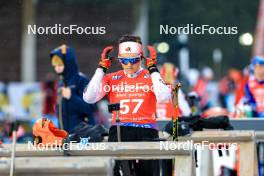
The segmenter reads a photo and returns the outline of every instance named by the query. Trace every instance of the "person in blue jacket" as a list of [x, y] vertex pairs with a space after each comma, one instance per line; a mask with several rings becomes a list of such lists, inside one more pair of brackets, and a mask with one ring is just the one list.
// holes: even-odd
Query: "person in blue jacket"
[[244, 102], [250, 105], [254, 117], [264, 118], [264, 55], [256, 55], [252, 60], [252, 65], [254, 69], [254, 75], [251, 75], [248, 80], [247, 84], [245, 86], [245, 91], [244, 89], [245, 94], [244, 98]]
[[85, 88], [89, 81], [83, 74], [79, 72], [73, 48], [64, 45], [61, 46], [51, 51], [50, 56], [51, 62], [54, 69], [56, 73], [60, 76], [60, 80], [58, 83], [58, 91], [57, 95], [61, 95], [61, 100], [58, 99], [56, 107], [56, 111], [58, 118], [61, 111], [62, 122], [61, 127], [69, 133], [72, 133], [74, 128], [75, 127], [82, 122], [86, 121], [89, 125], [94, 125], [95, 123], [94, 117], [95, 105], [86, 103], [82, 98], [83, 92]]

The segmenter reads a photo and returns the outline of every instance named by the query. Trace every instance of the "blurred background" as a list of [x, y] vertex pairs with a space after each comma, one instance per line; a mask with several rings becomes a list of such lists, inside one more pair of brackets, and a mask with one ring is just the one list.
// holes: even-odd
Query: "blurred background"
[[[169, 61], [177, 65], [179, 64], [179, 60], [178, 56], [179, 50], [184, 45], [189, 49], [190, 67], [200, 69], [205, 66], [209, 66], [216, 69], [217, 79], [224, 75], [228, 69], [232, 68], [243, 69], [249, 62], [252, 52], [252, 43], [244, 45], [239, 42], [239, 37], [243, 34], [248, 33], [252, 36], [255, 35], [259, 1], [242, 0], [238, 2], [234, 1], [208, 0], [203, 1], [179, 0], [175, 1], [171, 0], [160, 1], [132, 0], [121, 1], [117, 0], [108, 1], [104, 0], [95, 0], [91, 1], [79, 0], [65, 0], [61, 1], [51, 0], [32, 0], [26, 1], [18, 0], [2, 1], [0, 5], [1, 31], [1, 58], [0, 62], [1, 68], [0, 80], [5, 81], [42, 81], [46, 79], [46, 74], [52, 70], [49, 60], [49, 51], [63, 43], [70, 45], [75, 49], [80, 70], [91, 77], [97, 64], [97, 60], [103, 47], [110, 44], [116, 44], [119, 37], [124, 34], [136, 34], [141, 36], [145, 44], [158, 44], [164, 42], [168, 43], [169, 49], [164, 51], [160, 51], [160, 62]], [[192, 24], [198, 26], [206, 24], [212, 26], [238, 26], [238, 35], [189, 35], [186, 43], [180, 43], [177, 35], [160, 35], [160, 25], [167, 25], [174, 26], [184, 26], [187, 24]], [[106, 35], [50, 35], [27, 35], [27, 24], [35, 24], [38, 26], [54, 26], [54, 24], [61, 24], [64, 26], [75, 24], [81, 26], [106, 26]], [[220, 51], [222, 56], [219, 62], [213, 60], [213, 53], [215, 50]]]

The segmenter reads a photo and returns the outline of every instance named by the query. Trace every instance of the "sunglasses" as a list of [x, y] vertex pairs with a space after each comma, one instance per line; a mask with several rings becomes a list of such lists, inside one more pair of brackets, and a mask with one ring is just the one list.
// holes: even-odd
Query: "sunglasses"
[[127, 65], [128, 63], [135, 64], [139, 62], [140, 61], [140, 57], [135, 57], [137, 58], [119, 58], [119, 60], [122, 64]]

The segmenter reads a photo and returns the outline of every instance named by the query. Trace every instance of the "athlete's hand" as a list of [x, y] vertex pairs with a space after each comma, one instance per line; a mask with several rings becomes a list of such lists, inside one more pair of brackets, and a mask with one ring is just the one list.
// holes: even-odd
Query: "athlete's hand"
[[65, 99], [69, 100], [71, 97], [71, 89], [68, 87], [62, 87], [62, 95]]
[[106, 46], [108, 47], [104, 48], [103, 53], [102, 51], [101, 56], [99, 64], [100, 67], [103, 68], [104, 72], [105, 72], [109, 69], [111, 65], [111, 61], [109, 57], [109, 53], [113, 51], [113, 46]]
[[155, 48], [152, 46], [147, 46], [147, 48], [149, 52], [149, 57], [146, 58], [145, 65], [148, 69], [150, 72], [151, 73], [155, 71], [158, 71], [156, 66], [157, 62], [157, 54]]

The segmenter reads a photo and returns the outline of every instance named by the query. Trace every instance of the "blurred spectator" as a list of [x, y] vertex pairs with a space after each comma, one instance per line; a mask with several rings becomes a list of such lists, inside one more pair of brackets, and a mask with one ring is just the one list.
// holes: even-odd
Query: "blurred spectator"
[[249, 110], [244, 107], [248, 107], [245, 105], [249, 105], [251, 109], [250, 109], [252, 113], [251, 114], [255, 117], [264, 117], [264, 56], [262, 55], [258, 55], [260, 56], [255, 56], [252, 60], [252, 65], [254, 69], [254, 75], [250, 76], [244, 90], [245, 91], [244, 96], [240, 103], [239, 104], [240, 110], [242, 105], [244, 113], [245, 114], [250, 114], [244, 111], [248, 111]]
[[234, 112], [235, 110], [235, 106], [239, 101], [243, 95], [243, 90], [244, 84], [243, 77], [240, 71], [235, 69], [230, 69], [228, 72], [227, 76], [226, 76], [220, 80], [219, 85], [219, 96], [220, 102], [222, 107], [227, 108], [229, 112]]
[[50, 56], [52, 65], [54, 69], [61, 79], [58, 84], [58, 88], [61, 95], [63, 97], [58, 99], [58, 103], [56, 107], [56, 111], [59, 117], [60, 105], [61, 107], [63, 129], [70, 133], [72, 132], [75, 126], [84, 121], [86, 121], [88, 124], [95, 125], [94, 114], [95, 107], [91, 104], [87, 104], [82, 98], [83, 92], [85, 87], [88, 83], [88, 80], [83, 74], [79, 73], [77, 64], [76, 62], [74, 50], [66, 45], [62, 45], [51, 52]]
[[5, 115], [6, 112], [5, 112], [9, 105], [9, 101], [7, 91], [7, 87], [8, 83], [9, 82], [5, 81], [4, 82], [0, 84], [0, 119], [3, 119]]
[[226, 96], [228, 96], [228, 95], [230, 91], [230, 85], [231, 83], [228, 76], [224, 76], [219, 82], [219, 99], [221, 106], [225, 108], [227, 107]]
[[202, 69], [201, 75], [193, 89], [193, 91], [194, 91], [201, 97], [200, 104], [202, 110], [205, 110], [211, 107], [212, 105], [209, 98], [210, 98], [208, 92], [208, 83], [213, 80], [214, 75], [212, 69], [208, 67], [206, 67]]
[[[7, 120], [4, 120], [3, 123], [3, 129], [0, 129], [0, 141], [2, 141], [4, 143], [11, 143], [13, 138], [12, 133], [12, 125], [11, 121]], [[19, 143], [23, 143], [27, 141], [31, 141], [32, 137], [31, 139], [31, 134], [27, 133], [26, 132], [25, 128], [21, 125], [19, 124], [17, 132], [17, 142]]]
[[48, 73], [46, 77], [46, 81], [42, 83], [42, 89], [44, 93], [43, 108], [43, 114], [48, 115], [54, 116], [56, 114], [55, 109], [56, 102], [57, 84], [55, 80], [54, 74], [52, 73]]
[[56, 82], [54, 73], [49, 73], [46, 75], [46, 79], [42, 84], [42, 90], [44, 95], [43, 98], [43, 108], [42, 112], [45, 117], [46, 118], [50, 119], [57, 127], [59, 125], [58, 120], [58, 119], [56, 116], [55, 108], [56, 106], [57, 85], [57, 82]]
[[189, 68], [188, 81], [190, 85], [190, 87], [194, 87], [196, 84], [199, 78], [199, 74], [200, 74], [198, 70], [194, 68], [191, 68], [190, 70]]

